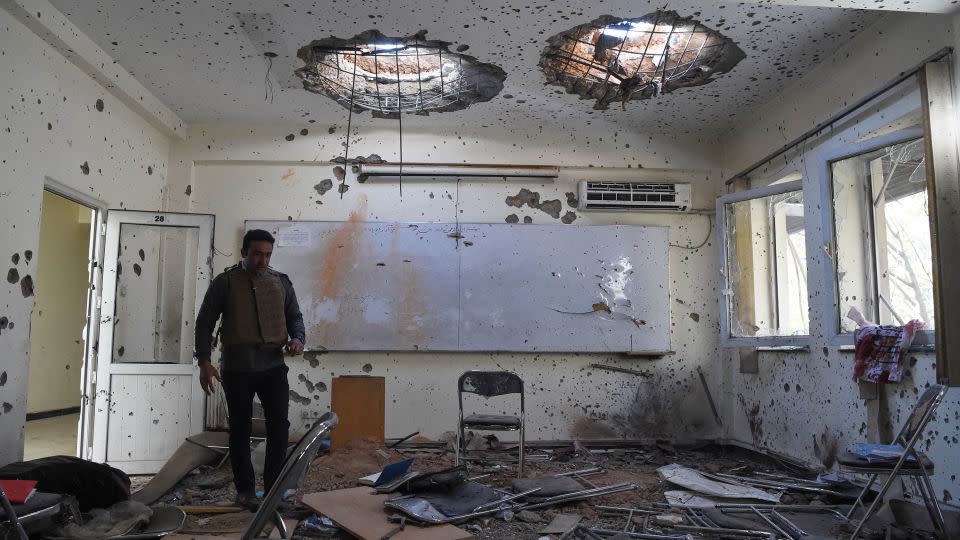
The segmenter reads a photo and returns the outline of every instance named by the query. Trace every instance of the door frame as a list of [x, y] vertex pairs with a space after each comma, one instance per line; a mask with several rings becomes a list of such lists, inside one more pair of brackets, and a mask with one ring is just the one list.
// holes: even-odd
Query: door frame
[[[91, 395], [92, 430], [85, 458], [100, 462], [107, 462], [109, 412], [111, 403], [110, 389], [111, 375], [134, 374], [151, 375], [180, 374], [188, 367], [192, 378], [198, 374], [197, 362], [172, 364], [113, 363], [113, 312], [106, 313], [106, 309], [115, 306], [117, 279], [116, 265], [108, 266], [107, 262], [118, 260], [120, 244], [119, 233], [121, 224], [135, 224], [165, 227], [195, 227], [199, 229], [195, 299], [191, 316], [195, 319], [212, 277], [212, 263], [215, 216], [211, 214], [111, 209], [106, 212], [105, 226], [99, 238], [102, 251], [100, 270], [100, 294], [97, 299], [97, 332], [96, 363], [91, 365]], [[195, 404], [195, 409], [191, 410], [189, 433], [198, 433], [204, 430], [206, 402], [199, 383], [191, 385], [191, 403]], [[129, 467], [121, 467], [128, 473], [156, 472], [165, 460], [159, 462], [146, 460], [129, 462]], [[113, 234], [117, 235], [116, 242], [108, 244], [106, 239]], [[97, 405], [97, 398], [107, 400], [104, 404]]]
[[103, 253], [103, 235], [105, 231], [105, 216], [108, 208], [107, 203], [88, 195], [50, 177], [44, 177], [43, 191], [47, 191], [91, 209], [94, 213], [91, 223], [88, 253], [88, 275], [89, 279], [86, 298], [84, 327], [82, 332], [84, 344], [81, 364], [80, 415], [77, 428], [75, 456], [88, 459], [89, 457], [92, 416], [93, 409], [90, 405], [94, 389], [92, 375], [96, 357], [96, 345], [100, 326], [94, 322], [99, 320], [99, 293], [102, 277], [100, 265]]

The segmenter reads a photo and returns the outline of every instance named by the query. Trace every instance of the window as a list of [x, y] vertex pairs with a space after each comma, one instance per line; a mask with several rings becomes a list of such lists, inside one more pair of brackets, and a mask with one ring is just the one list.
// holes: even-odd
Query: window
[[867, 319], [883, 324], [901, 325], [913, 319], [924, 321], [927, 332], [934, 329], [933, 273], [923, 138], [889, 146], [870, 152], [831, 162], [834, 227], [835, 272], [838, 297], [837, 326], [841, 334], [852, 333], [856, 326], [846, 315], [851, 308], [857, 308]]
[[758, 345], [802, 345], [809, 334], [809, 322], [806, 257], [806, 242], [802, 182], [797, 180], [724, 196], [718, 199], [718, 217], [724, 238], [722, 242], [725, 283], [723, 292], [725, 311], [722, 324], [722, 336], [725, 344], [745, 345], [747, 340]]

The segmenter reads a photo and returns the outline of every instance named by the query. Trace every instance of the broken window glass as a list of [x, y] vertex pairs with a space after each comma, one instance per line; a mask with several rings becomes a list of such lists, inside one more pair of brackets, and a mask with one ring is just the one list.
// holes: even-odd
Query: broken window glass
[[184, 322], [194, 317], [193, 303], [183, 301], [196, 297], [197, 246], [199, 241], [199, 229], [192, 227], [155, 227], [148, 225], [123, 223], [120, 230], [120, 247], [118, 255], [113, 348], [113, 363], [192, 363], [192, 326]]
[[809, 325], [805, 233], [803, 195], [801, 189], [725, 204], [727, 286], [729, 331], [730, 337], [804, 336], [809, 334]]
[[883, 324], [902, 325], [915, 318], [925, 322], [925, 330], [934, 330], [934, 316], [931, 243], [923, 139], [916, 139], [831, 163], [833, 197], [835, 261], [838, 301], [837, 319], [841, 333], [852, 333], [857, 325], [845, 315], [855, 307], [869, 320]]

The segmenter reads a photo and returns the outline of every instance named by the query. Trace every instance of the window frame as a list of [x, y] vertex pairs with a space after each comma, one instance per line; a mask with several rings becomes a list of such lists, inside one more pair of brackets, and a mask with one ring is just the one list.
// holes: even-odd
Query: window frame
[[[823, 154], [818, 161], [820, 177], [825, 179], [820, 191], [821, 197], [820, 201], [824, 247], [827, 260], [823, 265], [824, 275], [824, 283], [829, 283], [832, 302], [827, 325], [827, 345], [837, 347], [852, 347], [854, 343], [854, 334], [841, 332], [841, 318], [847, 315], [840, 313], [840, 296], [837, 266], [837, 250], [834, 193], [833, 164], [837, 162], [882, 150], [883, 148], [924, 138], [925, 134], [922, 127], [912, 127], [875, 137], [863, 142], [856, 142]], [[921, 351], [934, 350], [934, 331], [924, 329], [917, 333], [910, 350]], [[876, 282], [877, 242], [875, 231], [871, 229], [871, 244], [869, 248], [873, 255], [871, 263], [874, 275], [871, 279]], [[872, 228], [876, 228], [874, 209], [869, 209]], [[868, 319], [873, 318], [874, 314], [864, 314]], [[876, 284], [872, 283], [871, 287], [876, 294]]]
[[[754, 337], [734, 336], [730, 334], [731, 322], [732, 294], [725, 294], [730, 288], [729, 278], [730, 274], [728, 255], [731, 239], [727, 233], [727, 218], [726, 205], [797, 191], [803, 193], [804, 180], [802, 179], [772, 184], [756, 188], [724, 195], [717, 198], [716, 203], [717, 228], [719, 257], [719, 265], [721, 269], [721, 286], [718, 291], [720, 311], [720, 347], [733, 348], [758, 347], [797, 347], [804, 348], [809, 347], [811, 340], [809, 325], [812, 321], [809, 299], [809, 285], [810, 281], [809, 254], [805, 279], [808, 285], [808, 333], [804, 335], [783, 335]], [[808, 231], [806, 210], [804, 216], [804, 228]], [[804, 198], [804, 207], [807, 208], [807, 202]]]

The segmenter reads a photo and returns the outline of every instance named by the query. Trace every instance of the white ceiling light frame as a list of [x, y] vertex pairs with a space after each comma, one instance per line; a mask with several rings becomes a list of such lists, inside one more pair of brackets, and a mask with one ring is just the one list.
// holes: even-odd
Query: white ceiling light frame
[[543, 165], [512, 165], [478, 164], [406, 163], [361, 163], [353, 165], [352, 169], [361, 183], [365, 182], [371, 178], [432, 178], [439, 179], [468, 177], [475, 178], [489, 177], [506, 179], [511, 178], [536, 179], [544, 181], [552, 181], [559, 176], [559, 167]]

